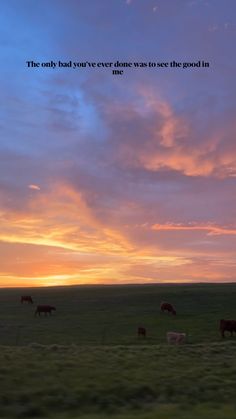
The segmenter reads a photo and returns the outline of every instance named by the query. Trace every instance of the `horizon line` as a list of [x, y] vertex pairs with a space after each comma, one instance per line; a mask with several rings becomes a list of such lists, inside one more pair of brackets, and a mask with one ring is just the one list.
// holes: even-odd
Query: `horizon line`
[[106, 287], [139, 286], [156, 286], [154, 285], [163, 286], [167, 285], [169, 286], [173, 286], [196, 285], [226, 285], [235, 284], [236, 286], [236, 281], [213, 282], [205, 281], [201, 281], [197, 282], [169, 282], [161, 283], [163, 282], [145, 283], [124, 283], [126, 284], [120, 283], [116, 283], [108, 284], [104, 283], [78, 284], [73, 284], [55, 285], [51, 285], [23, 286], [25, 285], [19, 286], [0, 286], [0, 290], [9, 289], [20, 289], [35, 288], [33, 289], [42, 288], [51, 288], [84, 287]]

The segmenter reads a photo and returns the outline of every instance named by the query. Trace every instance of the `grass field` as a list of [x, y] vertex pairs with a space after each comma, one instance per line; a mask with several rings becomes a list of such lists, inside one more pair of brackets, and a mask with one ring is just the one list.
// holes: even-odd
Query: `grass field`
[[[102, 418], [127, 419], [206, 418], [236, 418], [236, 394], [236, 339], [229, 337], [223, 341], [220, 336], [218, 323], [220, 318], [236, 318], [236, 284], [213, 285], [199, 284], [195, 285], [167, 285], [72, 287], [44, 288], [27, 290], [13, 289], [1, 289], [0, 295], [0, 381], [2, 389], [0, 393], [0, 418], [11, 418], [47, 417], [63, 419], [93, 419]], [[165, 335], [168, 330], [188, 332], [189, 336], [187, 344], [177, 347], [167, 345]], [[34, 317], [35, 304], [54, 304], [58, 310], [51, 316]], [[177, 311], [177, 317], [159, 313], [159, 305], [163, 300], [172, 302]], [[34, 306], [20, 303], [21, 294], [31, 294], [35, 302]], [[145, 325], [148, 335], [146, 339], [136, 337], [137, 325]]]

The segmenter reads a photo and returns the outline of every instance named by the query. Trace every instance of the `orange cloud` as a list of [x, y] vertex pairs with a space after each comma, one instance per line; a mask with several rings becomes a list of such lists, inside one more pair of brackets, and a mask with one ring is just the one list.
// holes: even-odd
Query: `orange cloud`
[[132, 247], [120, 232], [110, 228], [98, 221], [80, 193], [67, 184], [56, 184], [50, 192], [41, 194], [32, 198], [29, 204], [28, 211], [26, 209], [24, 214], [12, 211], [2, 212], [0, 216], [2, 227], [0, 234], [0, 240], [13, 243], [25, 243], [57, 247], [84, 252], [96, 251], [94, 252], [120, 253], [129, 251]]
[[[198, 139], [198, 127], [194, 127], [191, 120], [178, 114], [167, 101], [147, 86], [138, 85], [137, 92], [140, 97], [139, 102], [128, 109], [123, 110], [125, 119], [129, 119], [135, 123], [134, 118], [140, 118], [146, 126], [146, 137], [141, 146], [133, 147], [133, 141], [130, 142], [129, 137], [126, 138], [126, 142], [122, 145], [124, 151], [123, 155], [126, 163], [131, 165], [140, 166], [150, 171], [157, 171], [165, 169], [170, 170], [177, 171], [187, 176], [198, 177], [196, 176], [223, 178], [236, 176], [236, 163], [235, 154], [231, 148], [227, 150], [227, 143], [225, 140], [226, 130], [230, 138], [234, 131], [234, 127], [230, 125], [215, 132], [204, 132], [203, 138]], [[226, 145], [224, 148], [220, 147], [223, 140]], [[117, 109], [111, 109], [111, 112], [117, 113]]]
[[181, 224], [177, 224], [167, 223], [167, 224], [160, 225], [162, 224], [156, 224], [152, 225], [151, 229], [153, 230], [162, 231], [206, 231], [208, 236], [213, 235], [236, 235], [236, 228], [226, 228], [219, 226], [217, 226], [212, 224], [202, 225], [203, 224], [198, 225], [194, 224], [194, 223], [186, 225]]
[[[126, 238], [121, 229], [109, 227], [109, 223], [104, 224], [98, 220], [93, 212], [87, 205], [81, 194], [68, 185], [64, 184], [56, 184], [49, 192], [38, 195], [34, 195], [24, 213], [14, 211], [1, 214], [1, 223], [3, 227], [0, 234], [2, 250], [1, 254], [3, 259], [1, 265], [0, 286], [35, 286], [73, 284], [128, 282], [139, 282], [138, 273], [140, 265], [145, 266], [146, 270], [185, 265], [190, 262], [186, 258], [176, 255], [155, 255], [133, 244]], [[133, 275], [127, 274], [132, 266]]]
[[[143, 243], [138, 241], [130, 235], [130, 231], [142, 232], [163, 231], [204, 231], [209, 235], [236, 235], [236, 229], [212, 224], [176, 224], [172, 223], [160, 224], [153, 224], [150, 229], [148, 222], [137, 224], [131, 221], [128, 229], [121, 223], [116, 222], [116, 227], [110, 222], [108, 218], [102, 221], [96, 216], [96, 210], [89, 206], [83, 194], [67, 183], [56, 183], [48, 189], [37, 194], [32, 194], [23, 211], [9, 210], [0, 212], [1, 229], [0, 236], [0, 258], [1, 262], [0, 281], [0, 286], [36, 286], [97, 283], [168, 282], [194, 281], [209, 278], [220, 280], [231, 279], [232, 267], [232, 260], [221, 264], [211, 263], [210, 258], [207, 262], [202, 263], [203, 254], [198, 253], [199, 262], [194, 260], [197, 252], [176, 249], [168, 250], [162, 250], [157, 244], [152, 246], [147, 242]], [[137, 208], [131, 205], [131, 213]]]

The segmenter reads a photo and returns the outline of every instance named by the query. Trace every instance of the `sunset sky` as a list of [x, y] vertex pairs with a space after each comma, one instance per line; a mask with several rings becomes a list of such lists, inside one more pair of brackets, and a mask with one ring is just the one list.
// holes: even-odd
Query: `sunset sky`
[[[0, 91], [2, 100], [0, 130], [0, 286], [22, 286], [103, 283], [202, 282], [235, 281], [236, 217], [236, 87], [235, 76], [236, 0], [2, 0], [0, 17], [1, 69]], [[127, 68], [122, 75], [112, 75], [111, 69], [27, 68], [27, 60], [39, 62], [61, 61], [124, 62], [171, 62], [196, 62], [203, 60], [210, 63], [210, 68]]]

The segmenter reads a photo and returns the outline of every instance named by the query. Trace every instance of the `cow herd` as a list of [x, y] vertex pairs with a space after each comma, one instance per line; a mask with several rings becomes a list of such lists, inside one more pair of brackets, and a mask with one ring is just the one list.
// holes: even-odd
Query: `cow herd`
[[[35, 316], [39, 315], [40, 317], [41, 313], [44, 313], [45, 315], [49, 314], [51, 315], [53, 310], [54, 311], [57, 309], [53, 306], [49, 305], [38, 305], [36, 308], [35, 312]], [[21, 300], [20, 298], [21, 303], [25, 303], [26, 302], [29, 304], [33, 304], [33, 300], [31, 296], [29, 295], [28, 295], [21, 296]]]
[[[168, 345], [169, 344], [181, 344], [185, 342], [186, 342], [187, 337], [187, 333], [170, 331], [166, 333], [166, 337]], [[231, 333], [231, 336], [233, 336], [233, 332], [236, 332], [236, 320], [229, 320], [221, 319], [219, 328], [223, 339], [225, 336], [225, 332], [227, 331]], [[160, 305], [160, 312], [163, 313], [167, 312], [175, 316], [176, 316], [176, 311], [172, 304], [171, 304], [167, 302], [162, 302]], [[142, 326], [143, 327], [138, 327], [137, 334], [138, 332], [138, 336], [142, 336], [145, 337], [147, 336], [147, 332], [146, 328]]]
[[[186, 340], [187, 335], [186, 333], [174, 332], [167, 332], [166, 336], [168, 344], [180, 344], [185, 342]], [[173, 305], [167, 302], [162, 302], [160, 305], [160, 312], [163, 313], [167, 312], [175, 316], [176, 316], [176, 311]], [[147, 331], [145, 327], [141, 326], [139, 326], [137, 332], [138, 336], [141, 337], [146, 337], [147, 333]]]
[[[170, 331], [166, 333], [167, 343], [172, 344], [181, 344], [186, 342], [187, 337], [187, 333], [181, 332], [176, 332]], [[236, 320], [229, 320], [221, 319], [220, 322], [219, 328], [222, 338], [226, 337], [225, 336], [225, 331], [230, 332], [231, 336], [233, 335], [233, 332], [236, 332]], [[37, 316], [40, 316], [42, 312], [45, 315], [50, 314], [57, 309], [53, 306], [49, 305], [37, 305], [34, 315]], [[160, 303], [160, 313], [165, 313], [166, 312], [175, 316], [177, 315], [176, 311], [174, 307], [171, 303], [165, 302]], [[144, 326], [139, 326], [137, 330], [138, 336], [146, 338], [147, 334], [147, 330]], [[33, 298], [29, 295], [23, 295], [20, 300], [22, 304], [23, 303], [33, 304]]]

